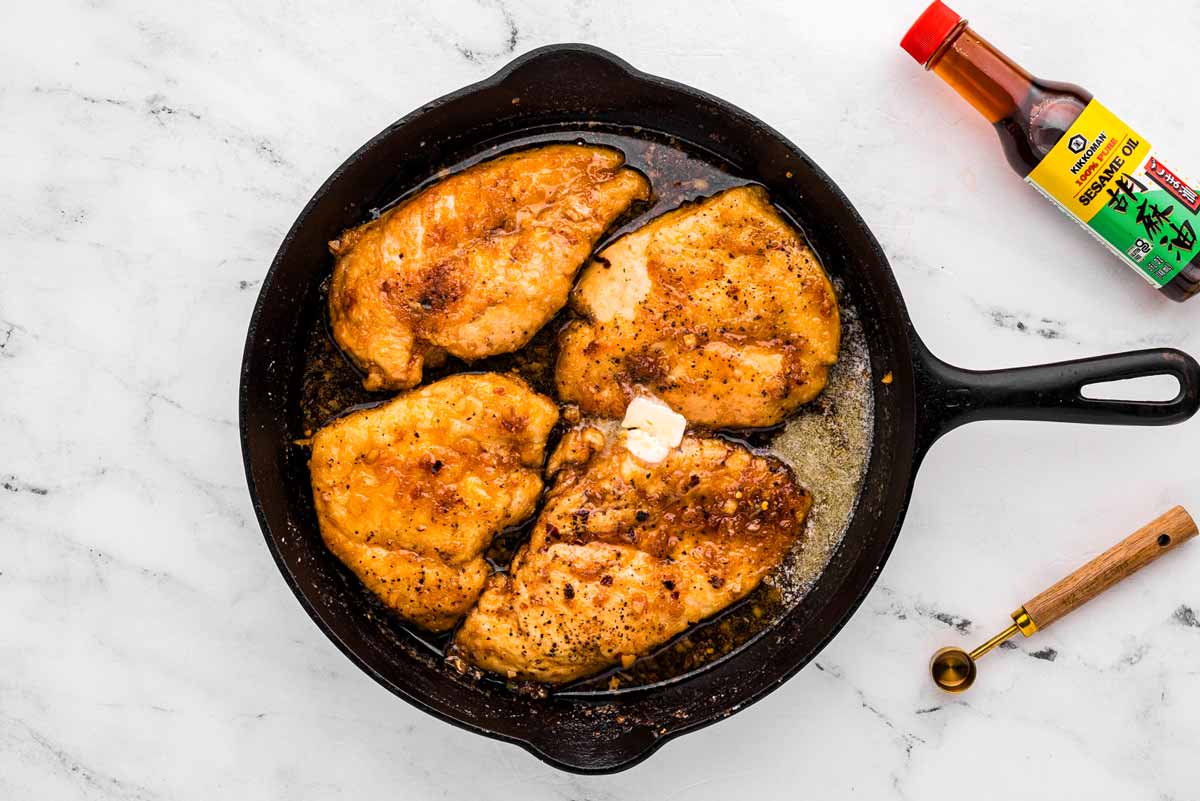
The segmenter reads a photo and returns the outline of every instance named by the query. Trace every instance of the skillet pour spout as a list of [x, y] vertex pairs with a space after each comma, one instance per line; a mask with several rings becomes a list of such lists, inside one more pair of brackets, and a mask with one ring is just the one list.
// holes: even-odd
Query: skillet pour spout
[[[815, 657], [849, 619], [873, 584], [898, 537], [920, 459], [936, 437], [967, 421], [998, 418], [1129, 424], [1168, 424], [1182, 421], [1197, 412], [1200, 372], [1194, 359], [1174, 350], [1145, 351], [1038, 367], [979, 372], [953, 367], [932, 356], [914, 332], [888, 261], [868, 227], [832, 179], [786, 137], [744, 111], [701, 91], [640, 72], [612, 54], [585, 44], [547, 46], [521, 56], [490, 78], [436, 100], [398, 120], [357, 151], [317, 190], [285, 237], [261, 288], [246, 338], [240, 388], [240, 433], [249, 492], [268, 547], [299, 602], [331, 641], [379, 684], [425, 712], [470, 731], [519, 745], [557, 768], [578, 773], [608, 773], [631, 767], [675, 736], [715, 723], [769, 694]], [[399, 623], [323, 546], [312, 505], [299, 409], [307, 333], [324, 320], [321, 286], [333, 267], [325, 243], [448, 166], [535, 135], [571, 141], [604, 130], [677, 144], [738, 179], [763, 185], [781, 210], [797, 222], [863, 326], [874, 396], [872, 445], [860, 495], [840, 544], [814, 586], [774, 624], [715, 662], [658, 684], [584, 693], [565, 688], [540, 697], [457, 672], [419, 634]], [[1079, 392], [1083, 384], [1170, 372], [1181, 381], [1179, 397], [1164, 403], [1093, 401]]]

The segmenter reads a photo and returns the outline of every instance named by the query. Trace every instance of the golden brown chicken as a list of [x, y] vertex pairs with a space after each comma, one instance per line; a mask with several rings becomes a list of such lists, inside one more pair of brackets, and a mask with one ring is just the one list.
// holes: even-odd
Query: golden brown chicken
[[624, 448], [624, 434], [608, 438], [597, 428], [589, 427], [568, 432], [551, 460], [550, 471], [557, 474], [529, 542], [518, 552], [508, 574], [495, 574], [456, 635], [455, 652], [469, 663], [508, 677], [558, 683], [585, 676], [647, 652], [692, 625], [750, 593], [800, 539], [812, 498], [781, 463], [720, 439], [690, 436], [662, 462], [648, 466]]
[[762, 187], [738, 187], [670, 212], [608, 246], [586, 267], [572, 297], [573, 306], [586, 319], [572, 323], [561, 337], [556, 379], [561, 401], [575, 401], [587, 413], [618, 418], [634, 395], [648, 390], [696, 425], [711, 427], [761, 427], [776, 424], [820, 392], [839, 351], [840, 327], [836, 297], [824, 271], [797, 231], [778, 214]]
[[634, 201], [649, 197], [649, 182], [639, 173], [623, 165], [623, 154], [611, 148], [563, 144], [525, 150], [484, 162], [440, 181], [370, 223], [348, 231], [329, 245], [337, 260], [328, 302], [335, 340], [366, 373], [366, 389], [403, 389], [419, 384], [424, 367], [441, 365], [447, 353], [469, 361], [512, 351], [524, 345], [565, 304], [573, 278], [602, 234]]
[[482, 554], [498, 531], [531, 515], [542, 488], [541, 470], [547, 437], [558, 418], [557, 406], [518, 379], [496, 374], [459, 374], [405, 394], [385, 404], [338, 419], [318, 431], [313, 438], [310, 465], [314, 502], [325, 545], [389, 606], [405, 618], [435, 632], [449, 629], [475, 601], [490, 571]]

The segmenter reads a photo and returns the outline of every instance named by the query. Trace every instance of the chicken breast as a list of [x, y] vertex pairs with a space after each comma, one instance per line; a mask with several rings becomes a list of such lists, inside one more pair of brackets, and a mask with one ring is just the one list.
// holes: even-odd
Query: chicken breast
[[508, 574], [495, 574], [455, 636], [455, 654], [473, 665], [508, 677], [556, 683], [574, 680], [645, 653], [751, 592], [799, 541], [812, 500], [783, 464], [721, 439], [689, 436], [662, 462], [649, 466], [627, 450], [623, 433], [607, 436], [595, 427], [569, 431], [551, 459], [550, 469], [557, 474], [528, 543], [519, 550]]
[[322, 536], [328, 548], [391, 608], [404, 618], [435, 632], [450, 629], [475, 601], [490, 571], [482, 554], [499, 531], [530, 516], [543, 486], [541, 472], [547, 438], [559, 415], [555, 402], [533, 392], [520, 379], [494, 374], [459, 374], [408, 393], [382, 405], [337, 419], [314, 434], [310, 462], [313, 497]]
[[840, 326], [837, 301], [827, 276], [799, 233], [772, 207], [765, 189], [750, 186], [729, 189], [706, 200], [674, 210], [608, 246], [585, 268], [571, 301], [584, 320], [573, 322], [562, 335], [555, 376], [561, 400], [577, 402], [586, 413], [618, 418], [635, 395], [650, 391], [697, 426], [742, 428], [774, 426], [821, 391], [839, 350]]
[[441, 365], [448, 353], [468, 361], [517, 350], [564, 306], [574, 277], [602, 234], [635, 200], [649, 198], [649, 182], [639, 173], [623, 165], [623, 154], [611, 148], [563, 144], [524, 150], [484, 162], [440, 181], [370, 223], [348, 231], [329, 245], [336, 259], [329, 299], [332, 332], [339, 345], [366, 373], [366, 389], [404, 389], [421, 383], [423, 367]]

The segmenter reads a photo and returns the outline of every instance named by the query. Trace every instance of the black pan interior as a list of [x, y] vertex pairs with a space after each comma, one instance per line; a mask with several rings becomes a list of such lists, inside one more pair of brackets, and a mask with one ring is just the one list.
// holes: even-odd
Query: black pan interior
[[[248, 478], [265, 534], [282, 572], [314, 619], [339, 647], [386, 687], [427, 711], [482, 733], [520, 743], [557, 766], [580, 772], [616, 771], [635, 763], [672, 735], [719, 720], [774, 688], [812, 658], [858, 605], [890, 550], [908, 495], [915, 458], [913, 366], [908, 322], [893, 278], [877, 243], [835, 185], [801, 152], [765, 125], [713, 97], [639, 73], [605, 52], [582, 46], [555, 46], [526, 55], [489, 80], [423, 108], [383, 132], [347, 161], [314, 196], [285, 240], [263, 286], [247, 340], [242, 385], [242, 431]], [[784, 619], [728, 657], [666, 684], [605, 692], [602, 687], [541, 697], [456, 673], [420, 635], [402, 626], [323, 548], [311, 509], [305, 450], [295, 444], [310, 423], [299, 415], [313, 321], [323, 317], [322, 281], [331, 269], [326, 241], [435, 176], [440, 169], [477, 159], [518, 142], [581, 136], [596, 142], [614, 136], [671, 143], [723, 169], [735, 182], [756, 181], [768, 187], [774, 201], [797, 221], [863, 320], [876, 388], [874, 447], [855, 518], [819, 582]]]

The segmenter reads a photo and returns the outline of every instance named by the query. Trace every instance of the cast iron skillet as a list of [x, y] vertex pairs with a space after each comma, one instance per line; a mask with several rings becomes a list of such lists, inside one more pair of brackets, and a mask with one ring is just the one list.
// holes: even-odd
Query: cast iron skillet
[[[558, 44], [519, 57], [491, 78], [428, 104], [387, 128], [346, 161], [316, 193], [287, 234], [263, 284], [245, 345], [240, 398], [240, 428], [249, 489], [267, 542], [282, 573], [305, 608], [330, 639], [379, 683], [421, 709], [468, 730], [521, 745], [557, 768], [583, 773], [613, 772], [633, 766], [674, 736], [716, 722], [769, 693], [811, 660], [845, 623], [875, 581], [899, 532], [918, 464], [936, 438], [966, 421], [1013, 419], [1157, 426], [1185, 421], [1200, 407], [1200, 366], [1177, 350], [1155, 349], [1028, 368], [979, 372], [952, 367], [931, 355], [914, 331], [887, 260], [869, 229], [834, 183], [799, 149], [758, 119], [708, 94], [640, 72], [602, 49]], [[311, 505], [305, 450], [292, 444], [299, 436], [296, 405], [303, 346], [302, 321], [317, 313], [320, 283], [332, 267], [325, 243], [344, 229], [367, 220], [368, 210], [495, 141], [562, 126], [576, 129], [589, 122], [623, 130], [652, 129], [703, 149], [742, 175], [765, 184], [775, 202], [798, 219], [829, 272], [844, 282], [845, 295], [861, 312], [876, 391], [873, 449], [858, 506], [842, 543], [811, 593], [774, 627], [727, 658], [673, 683], [596, 696], [535, 698], [509, 691], [501, 684], [458, 676], [369, 598], [321, 544]], [[1180, 381], [1180, 393], [1168, 403], [1084, 399], [1080, 388], [1089, 383], [1169, 373]]]

